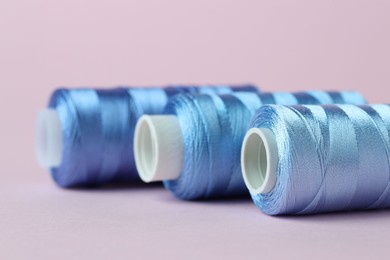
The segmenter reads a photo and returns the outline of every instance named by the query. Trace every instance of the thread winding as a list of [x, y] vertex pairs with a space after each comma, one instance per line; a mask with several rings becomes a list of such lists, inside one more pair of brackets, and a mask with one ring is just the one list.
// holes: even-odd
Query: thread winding
[[386, 105], [335, 105], [313, 106], [309, 105], [285, 106], [268, 105], [261, 108], [256, 114], [250, 124], [251, 128], [265, 128], [271, 130], [274, 134], [278, 150], [277, 154], [276, 183], [274, 189], [264, 194], [251, 193], [254, 203], [264, 212], [271, 215], [292, 214], [314, 214], [324, 212], [359, 210], [385, 208], [390, 207], [390, 107]]
[[164, 88], [132, 88], [100, 89], [57, 89], [50, 98], [49, 107], [56, 110], [61, 121], [63, 141], [62, 163], [58, 166], [50, 169], [53, 178], [58, 185], [63, 187], [86, 186], [93, 186], [115, 181], [139, 181], [134, 161], [133, 146], [134, 129], [138, 118], [144, 114], [161, 114], [170, 97], [182, 93], [196, 94], [201, 93], [214, 93], [218, 94], [229, 93], [236, 91], [247, 91], [258, 92], [256, 87], [248, 85], [235, 87], [223, 86], [213, 86], [198, 87], [192, 86], [184, 87], [176, 86]]
[[241, 175], [240, 160], [241, 145], [250, 119], [257, 109], [264, 104], [292, 104], [307, 103], [312, 104], [335, 103], [342, 103], [349, 102], [355, 104], [365, 104], [364, 98], [356, 92], [334, 92], [313, 91], [307, 92], [287, 93], [283, 92], [277, 93], [236, 93], [228, 95], [181, 95], [171, 99], [166, 108], [165, 114], [177, 115], [183, 135], [183, 167], [179, 178], [172, 180], [165, 180], [163, 185], [177, 197], [185, 200], [206, 199], [218, 197], [247, 195], [248, 192]]

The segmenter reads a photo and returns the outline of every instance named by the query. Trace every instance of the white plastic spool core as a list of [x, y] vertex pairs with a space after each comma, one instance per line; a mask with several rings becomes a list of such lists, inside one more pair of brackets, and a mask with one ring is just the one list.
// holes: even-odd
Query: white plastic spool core
[[150, 182], [177, 179], [181, 172], [183, 162], [183, 139], [179, 122], [176, 116], [170, 115], [143, 115], [138, 121], [135, 129], [134, 144], [134, 153], [135, 161], [139, 176], [145, 182]]
[[271, 130], [264, 128], [251, 128], [247, 133], [244, 139], [241, 154], [241, 164], [243, 177], [246, 185], [252, 194], [264, 194], [270, 192], [274, 187], [276, 183], [276, 170], [278, 162], [278, 151], [275, 136]]
[[35, 137], [35, 145], [36, 157], [39, 164], [43, 167], [48, 168], [57, 167], [62, 163], [63, 144], [62, 127], [60, 119], [58, 114], [55, 109], [44, 109], [39, 112], [37, 116], [36, 124]]

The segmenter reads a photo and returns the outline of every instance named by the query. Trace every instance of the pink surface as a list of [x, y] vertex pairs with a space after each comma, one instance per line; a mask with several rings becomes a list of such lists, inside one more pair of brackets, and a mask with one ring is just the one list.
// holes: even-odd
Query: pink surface
[[1, 121], [0, 150], [0, 258], [56, 258], [148, 258], [185, 257], [197, 259], [224, 256], [224, 259], [277, 257], [298, 258], [302, 256], [351, 258], [379, 256], [386, 257], [390, 228], [390, 211], [331, 214], [307, 217], [279, 218], [265, 216], [247, 200], [188, 203], [175, 200], [170, 194], [161, 188], [124, 187], [115, 189], [66, 191], [55, 187], [47, 172], [36, 165], [33, 150], [33, 127], [37, 110], [45, 105], [52, 90], [58, 86], [107, 86], [121, 84], [144, 85], [162, 85], [168, 83], [257, 83], [265, 90], [354, 89], [361, 91], [372, 103], [390, 102], [390, 65], [390, 3], [386, 1], [303, 1], [262, 1], [258, 0], [226, 1], [181, 1], [177, 0], [159, 1], [82, 1], [17, 0], [0, 3], [0, 117]]

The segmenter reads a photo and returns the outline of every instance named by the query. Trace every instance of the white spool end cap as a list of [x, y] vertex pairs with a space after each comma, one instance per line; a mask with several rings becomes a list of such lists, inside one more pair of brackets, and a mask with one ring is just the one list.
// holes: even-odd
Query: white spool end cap
[[264, 194], [270, 192], [274, 187], [276, 183], [276, 170], [278, 162], [278, 151], [275, 136], [271, 130], [264, 128], [251, 128], [247, 133], [244, 139], [241, 152], [241, 164], [243, 177], [246, 185], [252, 194]]
[[60, 119], [58, 114], [55, 109], [44, 109], [39, 112], [37, 116], [35, 134], [35, 145], [36, 157], [39, 164], [43, 167], [49, 168], [56, 167], [60, 165], [62, 161], [63, 144], [62, 127]]
[[144, 182], [148, 182], [177, 179], [181, 172], [183, 162], [183, 138], [179, 122], [176, 116], [170, 115], [143, 115], [138, 121], [135, 129], [134, 144], [134, 151], [136, 166], [140, 177]]

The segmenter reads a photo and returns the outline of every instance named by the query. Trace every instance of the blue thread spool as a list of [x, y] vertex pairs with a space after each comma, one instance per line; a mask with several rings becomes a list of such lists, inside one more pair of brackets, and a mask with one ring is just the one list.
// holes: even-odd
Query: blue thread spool
[[38, 161], [42, 166], [49, 168], [56, 183], [61, 187], [92, 186], [115, 181], [135, 181], [139, 180], [134, 161], [133, 148], [133, 138], [135, 125], [139, 117], [145, 114], [161, 114], [169, 98], [177, 94], [190, 93], [214, 93], [221, 94], [236, 91], [250, 91], [257, 92], [256, 88], [252, 86], [233, 87], [223, 86], [214, 87], [206, 86], [201, 88], [192, 86], [186, 87], [175, 86], [166, 88], [128, 88], [104, 89], [60, 89], [54, 92], [49, 103], [49, 108], [39, 113], [37, 123], [36, 153]]
[[163, 116], [142, 116], [137, 125], [135, 135], [135, 151], [136, 165], [141, 178], [146, 182], [159, 181], [164, 181], [164, 186], [177, 197], [184, 200], [205, 199], [217, 197], [246, 195], [248, 193], [241, 175], [240, 162], [240, 149], [250, 118], [261, 105], [269, 103], [274, 104], [289, 104], [308, 103], [312, 104], [349, 102], [357, 104], [364, 104], [365, 100], [361, 95], [355, 92], [334, 92], [313, 91], [309, 92], [287, 93], [238, 93], [220, 96], [210, 95], [183, 95], [172, 99], [169, 103]]
[[270, 106], [263, 106], [253, 118], [249, 130], [244, 139], [242, 151], [242, 164], [243, 176], [256, 206], [269, 215], [296, 214], [313, 214], [325, 212], [343, 211], [386, 208], [390, 207], [390, 138], [390, 105], [367, 105], [363, 106], [345, 105], [303, 106]]

